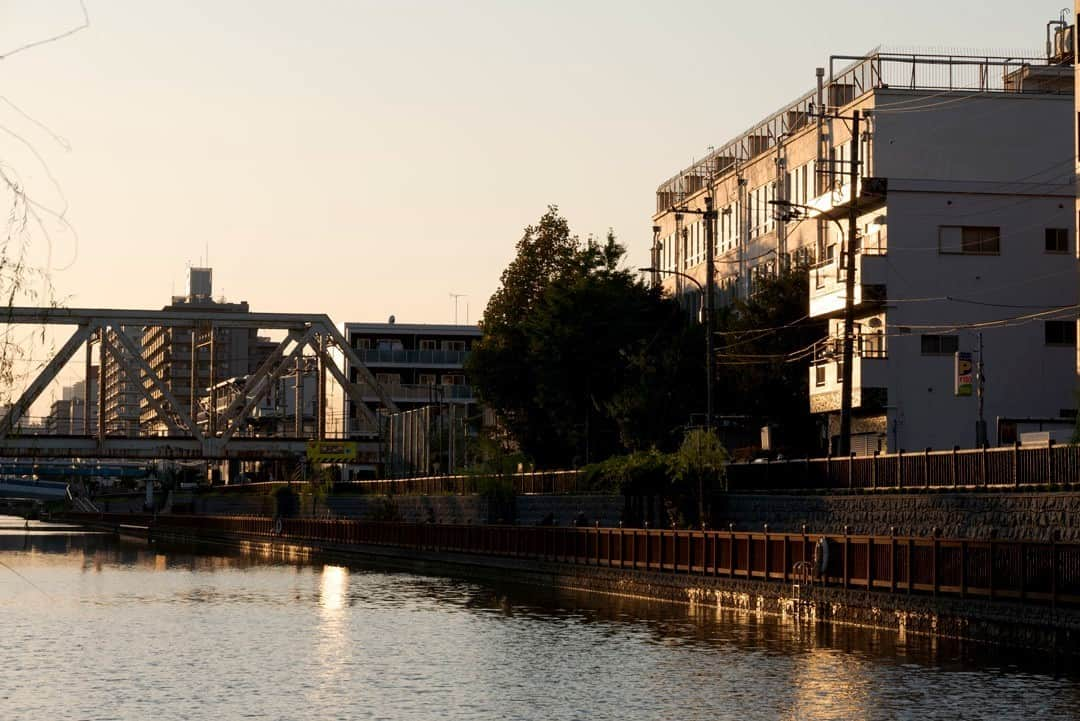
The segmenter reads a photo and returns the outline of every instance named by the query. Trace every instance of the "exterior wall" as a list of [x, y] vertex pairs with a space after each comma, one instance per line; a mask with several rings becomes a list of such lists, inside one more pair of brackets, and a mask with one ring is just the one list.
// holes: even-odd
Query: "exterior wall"
[[[846, 117], [857, 107], [864, 115], [860, 176], [888, 179], [888, 199], [861, 199], [860, 236], [864, 251], [857, 259], [856, 355], [864, 348], [868, 356], [854, 359], [854, 430], [876, 437], [875, 446], [885, 450], [975, 445], [976, 397], [953, 397], [953, 354], [922, 355], [921, 334], [959, 334], [960, 350], [974, 350], [978, 339], [972, 330], [950, 331], [950, 327], [997, 321], [1078, 303], [1073, 163], [1061, 161], [1063, 150], [1074, 136], [1074, 102], [1058, 84], [1048, 92], [1002, 93], [945, 92], [875, 87], [837, 112]], [[830, 318], [830, 339], [821, 346], [814, 363], [825, 371], [823, 379], [810, 367], [811, 411], [835, 413], [840, 407], [839, 358], [844, 291], [839, 265], [850, 189], [846, 182], [847, 164], [829, 166], [827, 158], [851, 158], [851, 134], [842, 120], [821, 120], [822, 147], [819, 152], [816, 121], [718, 177], [712, 190], [718, 211], [717, 281], [722, 303], [744, 264], [739, 292], [745, 293], [755, 272], [771, 273], [791, 257], [812, 263], [811, 314]], [[1047, 345], [1043, 318], [983, 329], [986, 387], [984, 415], [990, 444], [1013, 441], [1011, 431], [998, 435], [995, 420], [1031, 418], [1071, 423], [1077, 364], [1075, 344]], [[655, 215], [660, 268], [683, 272], [705, 283], [704, 248], [699, 215], [662, 210]], [[747, 222], [761, 216], [738, 185], [741, 177], [750, 193], [763, 184], [775, 184], [767, 196], [809, 205], [844, 221], [811, 220]], [[1000, 226], [999, 255], [956, 255], [939, 253], [940, 226]], [[690, 296], [688, 306], [696, 309], [699, 298], [692, 283], [671, 275], [660, 275], [666, 291]], [[1068, 253], [1045, 252], [1046, 228], [1068, 228]], [[682, 204], [690, 210], [704, 208], [705, 189], [689, 195]], [[810, 168], [810, 187], [817, 187], [804, 199], [800, 169]], [[724, 230], [724, 210], [738, 221], [733, 237]], [[1075, 317], [1066, 311], [1047, 315], [1050, 320]], [[832, 167], [840, 174], [827, 179], [819, 172]]]

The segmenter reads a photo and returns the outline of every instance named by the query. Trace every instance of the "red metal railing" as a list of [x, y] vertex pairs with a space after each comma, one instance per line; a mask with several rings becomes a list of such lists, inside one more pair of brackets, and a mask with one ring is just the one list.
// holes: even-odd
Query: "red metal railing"
[[[827, 586], [984, 599], [1008, 599], [1028, 603], [1080, 606], [1080, 544], [887, 536], [860, 536], [606, 528], [446, 525], [366, 522], [354, 520], [276, 519], [262, 517], [102, 514], [68, 514], [69, 520], [111, 524], [149, 525], [152, 529], [234, 535], [324, 544], [390, 546], [417, 550], [489, 555], [602, 567], [791, 583], [798, 562], [815, 563], [815, 581]], [[823, 568], [814, 546], [824, 538], [829, 551]]]

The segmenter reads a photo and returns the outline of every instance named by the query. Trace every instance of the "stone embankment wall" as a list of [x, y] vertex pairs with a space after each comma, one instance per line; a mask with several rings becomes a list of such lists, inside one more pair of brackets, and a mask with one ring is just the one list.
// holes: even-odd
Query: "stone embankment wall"
[[[313, 510], [310, 497], [302, 498], [300, 511], [303, 516], [324, 516], [328, 510], [335, 517], [368, 520], [396, 520], [405, 522], [474, 525], [516, 521], [520, 525], [538, 525], [549, 517], [558, 525], [566, 526], [583, 517], [588, 525], [617, 526], [622, 518], [624, 500], [622, 496], [596, 495], [551, 496], [539, 495], [523, 495], [515, 497], [512, 507], [501, 506], [481, 496], [410, 496], [332, 495], [318, 501]], [[274, 515], [274, 498], [264, 494], [233, 494], [177, 495], [174, 502], [189, 505], [192, 513], [202, 515]]]
[[811, 533], [842, 533], [846, 525], [850, 533], [888, 535], [893, 527], [898, 535], [929, 536], [936, 527], [944, 537], [1049, 541], [1056, 532], [1058, 540], [1080, 541], [1080, 492], [1044, 492], [1040, 493], [943, 493], [868, 495], [756, 495], [732, 494], [716, 498], [713, 504], [714, 526], [722, 528], [733, 522], [737, 530], [760, 530], [765, 523], [774, 532], [800, 532], [804, 523]]

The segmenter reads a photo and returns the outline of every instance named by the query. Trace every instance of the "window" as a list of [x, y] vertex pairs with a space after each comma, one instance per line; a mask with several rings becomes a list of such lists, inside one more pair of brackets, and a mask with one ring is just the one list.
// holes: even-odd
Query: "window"
[[401, 341], [397, 339], [379, 339], [377, 342], [377, 350], [402, 350], [403, 346]]
[[1068, 253], [1068, 230], [1063, 228], [1045, 228], [1045, 251], [1049, 253]]
[[815, 367], [815, 386], [820, 387], [825, 385], [826, 381], [826, 365], [819, 365]]
[[1076, 332], [1076, 325], [1075, 321], [1069, 320], [1051, 320], [1044, 323], [1044, 335], [1046, 345], [1075, 346], [1077, 337]]
[[400, 385], [400, 374], [388, 373], [376, 373], [376, 381], [381, 385]]
[[442, 385], [464, 385], [465, 381], [464, 375], [460, 374], [444, 374], [442, 377]]
[[419, 340], [419, 350], [424, 351], [431, 351], [436, 350], [437, 344], [435, 340], [425, 339]]
[[954, 335], [921, 335], [921, 353], [924, 355], [933, 355], [952, 354], [958, 351], [958, 336]]
[[1000, 253], [1000, 228], [989, 226], [939, 226], [939, 252], [943, 254], [966, 254], [995, 255]]
[[422, 373], [418, 375], [418, 385], [436, 385], [436, 374], [428, 374]]
[[446, 351], [465, 351], [465, 341], [461, 340], [442, 341], [442, 349]]

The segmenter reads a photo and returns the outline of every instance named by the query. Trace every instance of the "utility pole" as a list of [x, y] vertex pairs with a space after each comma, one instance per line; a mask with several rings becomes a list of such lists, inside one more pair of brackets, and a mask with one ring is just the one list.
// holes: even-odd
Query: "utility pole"
[[844, 333], [843, 341], [841, 413], [838, 455], [846, 456], [850, 453], [853, 380], [854, 304], [854, 294], [855, 282], [858, 210], [857, 204], [858, 192], [860, 137], [860, 112], [854, 109], [852, 116], [852, 145], [849, 176], [850, 190], [850, 201], [848, 221], [848, 236], [845, 261], [846, 273], [845, 284]]
[[706, 276], [704, 306], [704, 322], [706, 334], [706, 351], [707, 355], [706, 364], [707, 379], [706, 388], [706, 428], [711, 431], [713, 427], [713, 386], [715, 371], [715, 359], [713, 329], [715, 285], [714, 241], [715, 235], [715, 220], [718, 214], [714, 209], [714, 200], [710, 186], [709, 194], [704, 198], [705, 210], [703, 217], [705, 228], [706, 256]]
[[986, 425], [984, 415], [984, 394], [985, 384], [983, 335], [981, 331], [978, 334], [978, 353], [977, 376], [977, 383], [976, 387], [978, 416], [976, 430], [976, 446], [980, 448], [987, 446], [987, 440]]

